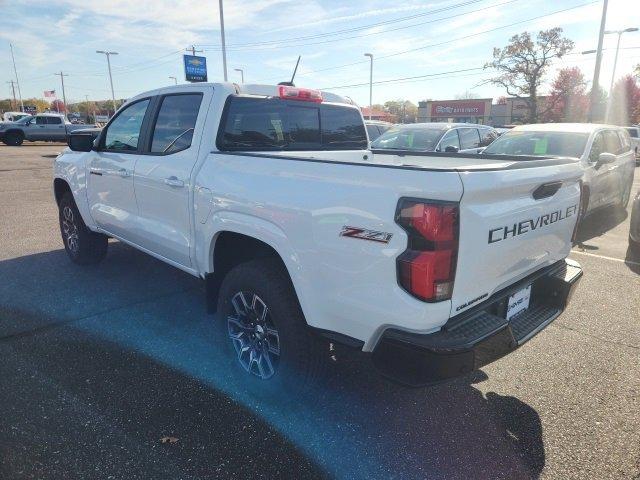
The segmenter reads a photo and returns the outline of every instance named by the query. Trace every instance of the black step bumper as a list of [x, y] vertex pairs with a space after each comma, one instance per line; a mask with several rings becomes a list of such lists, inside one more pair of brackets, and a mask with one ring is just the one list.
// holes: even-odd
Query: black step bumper
[[[574, 290], [582, 275], [582, 269], [578, 263], [567, 259], [540, 270], [492, 296], [481, 304], [450, 319], [438, 332], [430, 334], [420, 334], [391, 329], [385, 331], [373, 352], [372, 357], [376, 369], [383, 375], [406, 385], [421, 386], [465, 374], [492, 362], [513, 351], [541, 331], [560, 315], [567, 305]], [[529, 309], [507, 321], [504, 317], [509, 296], [528, 285], [532, 285]]]

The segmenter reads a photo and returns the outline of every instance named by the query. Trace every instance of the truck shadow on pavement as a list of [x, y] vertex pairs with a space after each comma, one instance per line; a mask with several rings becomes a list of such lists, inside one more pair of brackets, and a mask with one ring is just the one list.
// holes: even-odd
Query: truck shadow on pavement
[[115, 241], [105, 263], [84, 269], [70, 264], [63, 249], [0, 262], [0, 357], [4, 359], [0, 371], [0, 431], [6, 433], [0, 441], [0, 477], [5, 478], [179, 478], [537, 478], [546, 464], [541, 421], [536, 411], [516, 397], [482, 392], [475, 386], [487, 378], [483, 372], [428, 388], [409, 389], [390, 383], [373, 372], [366, 356], [346, 351], [333, 366], [327, 381], [318, 385], [314, 400], [287, 409], [248, 398], [226, 375], [213, 336], [214, 316], [206, 315], [200, 281]]

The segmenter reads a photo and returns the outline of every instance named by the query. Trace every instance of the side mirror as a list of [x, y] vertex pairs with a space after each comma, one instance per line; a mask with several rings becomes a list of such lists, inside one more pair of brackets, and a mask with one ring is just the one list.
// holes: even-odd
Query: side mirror
[[445, 148], [445, 152], [450, 153], [458, 153], [459, 149], [458, 147], [451, 145], [450, 145]]
[[91, 151], [93, 149], [94, 141], [94, 136], [90, 134], [70, 134], [68, 140], [68, 146], [72, 151], [87, 152]]
[[600, 153], [598, 159], [596, 163], [596, 168], [597, 168], [603, 165], [608, 164], [614, 163], [616, 160], [616, 155], [611, 153], [605, 153], [607, 152], [603, 153]]

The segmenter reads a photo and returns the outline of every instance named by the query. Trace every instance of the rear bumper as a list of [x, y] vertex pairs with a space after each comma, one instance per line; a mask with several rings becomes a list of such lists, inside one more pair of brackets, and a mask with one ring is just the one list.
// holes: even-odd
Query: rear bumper
[[[438, 332], [424, 335], [392, 329], [385, 331], [373, 352], [372, 357], [376, 369], [383, 375], [406, 385], [419, 386], [440, 381], [465, 374], [490, 363], [513, 351], [537, 334], [559, 316], [566, 307], [577, 284], [582, 276], [582, 269], [578, 263], [567, 259], [540, 270], [494, 295], [477, 307], [451, 318]], [[507, 321], [504, 317], [509, 296], [528, 285], [532, 285], [529, 309]]]

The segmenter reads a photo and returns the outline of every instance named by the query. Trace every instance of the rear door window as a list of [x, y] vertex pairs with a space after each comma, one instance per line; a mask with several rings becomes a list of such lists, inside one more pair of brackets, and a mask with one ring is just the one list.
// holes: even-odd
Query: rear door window
[[619, 138], [616, 131], [612, 130], [608, 130], [604, 132], [605, 152], [615, 154], [620, 154], [622, 150], [622, 146]]
[[269, 98], [264, 99], [236, 96], [229, 99], [217, 139], [217, 145], [220, 150], [257, 151], [280, 150], [298, 150], [363, 149], [367, 147], [366, 131], [360, 113], [355, 108], [344, 106], [323, 104], [319, 105], [315, 104]]
[[57, 125], [62, 124], [62, 119], [59, 117], [46, 117], [47, 119], [47, 124], [53, 124]]
[[153, 131], [151, 153], [169, 154], [190, 148], [202, 97], [201, 93], [190, 94], [170, 95], [164, 97], [158, 115]]
[[460, 142], [460, 149], [467, 149], [478, 148], [480, 144], [480, 139], [477, 128], [459, 128], [458, 131]]
[[481, 140], [480, 145], [481, 147], [485, 147], [489, 145], [498, 137], [498, 133], [495, 130], [491, 129], [480, 129], [479, 132], [480, 132]]
[[453, 129], [448, 131], [444, 136], [440, 142], [440, 147], [439, 145], [438, 151], [446, 152], [447, 147], [454, 147], [459, 150], [460, 148], [460, 143], [457, 130]]
[[621, 153], [625, 153], [631, 150], [631, 141], [627, 132], [623, 130], [620, 130], [617, 132], [621, 142], [622, 146]]

